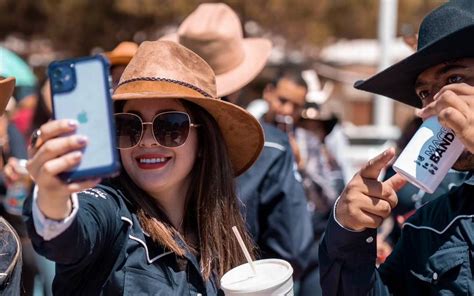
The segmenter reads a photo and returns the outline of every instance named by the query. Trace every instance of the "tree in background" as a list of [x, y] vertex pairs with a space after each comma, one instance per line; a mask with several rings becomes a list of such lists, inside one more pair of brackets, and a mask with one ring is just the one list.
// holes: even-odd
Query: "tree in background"
[[[112, 49], [119, 41], [128, 40], [142, 41], [159, 38], [159, 29], [171, 24], [179, 24], [199, 3], [216, 1], [176, 0], [70, 0], [66, 1], [56, 0], [0, 0], [0, 38], [12, 33], [19, 33], [28, 38], [37, 36], [50, 38], [56, 48], [68, 51], [75, 55], [89, 54], [92, 48], [99, 46], [106, 50]], [[299, 47], [307, 44], [319, 46], [336, 38], [376, 38], [377, 24], [378, 0], [259, 0], [255, 1], [227, 0], [222, 2], [226, 2], [240, 14], [244, 22], [248, 20], [255, 21], [268, 32], [277, 33], [287, 39], [292, 46]], [[399, 32], [405, 23], [416, 30], [422, 17], [433, 8], [445, 1], [438, 0], [399, 0]]]

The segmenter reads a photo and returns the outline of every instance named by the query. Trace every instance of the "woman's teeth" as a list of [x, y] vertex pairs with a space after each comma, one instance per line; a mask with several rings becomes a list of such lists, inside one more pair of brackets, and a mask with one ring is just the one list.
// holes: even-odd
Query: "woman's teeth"
[[149, 164], [161, 163], [166, 161], [166, 158], [143, 158], [139, 159], [139, 161], [140, 163]]

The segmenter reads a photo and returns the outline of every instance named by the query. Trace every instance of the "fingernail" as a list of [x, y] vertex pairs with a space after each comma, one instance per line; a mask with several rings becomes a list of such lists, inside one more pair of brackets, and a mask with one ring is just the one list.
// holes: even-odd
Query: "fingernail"
[[78, 126], [78, 122], [75, 120], [69, 120], [68, 123], [69, 126], [72, 127], [76, 127]]
[[433, 98], [433, 100], [435, 100], [439, 97], [440, 93], [441, 92], [439, 92], [435, 94]]
[[75, 159], [77, 159], [81, 157], [82, 156], [82, 152], [78, 151], [76, 151], [72, 153], [72, 157]]
[[83, 145], [87, 143], [87, 137], [83, 136], [78, 136], [77, 139], [78, 144], [79, 144]]

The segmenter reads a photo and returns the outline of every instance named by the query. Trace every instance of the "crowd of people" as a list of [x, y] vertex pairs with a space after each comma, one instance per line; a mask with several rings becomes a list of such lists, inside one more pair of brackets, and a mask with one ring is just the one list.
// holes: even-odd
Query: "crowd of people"
[[[262, 72], [273, 46], [267, 38], [245, 38], [239, 16], [224, 3], [201, 4], [183, 20], [176, 32], [152, 41], [120, 43], [112, 50], [103, 54], [110, 63], [111, 82], [116, 141], [121, 165], [120, 173], [114, 177], [66, 182], [59, 175], [79, 165], [90, 139], [75, 133], [79, 123], [73, 119], [53, 120], [52, 97], [48, 80], [34, 87], [15, 85], [15, 77], [4, 77], [0, 82], [0, 135], [2, 163], [0, 232], [2, 236], [0, 268], [0, 295], [223, 295], [220, 279], [227, 272], [247, 261], [231, 228], [236, 226], [252, 259], [278, 258], [287, 261], [293, 269], [294, 295], [473, 295], [474, 286], [474, 74], [473, 43], [470, 38], [474, 31], [474, 1], [454, 0], [440, 6], [425, 17], [420, 27], [416, 53], [365, 80], [354, 83], [357, 89], [383, 95], [417, 108], [417, 117], [406, 127], [395, 149], [391, 148], [369, 161], [353, 176], [347, 176], [342, 167], [344, 137], [340, 120], [324, 103], [331, 95], [330, 91], [310, 92], [316, 73], [284, 68], [262, 89], [261, 97], [242, 100], [245, 88]], [[443, 126], [453, 130], [466, 149], [436, 191], [432, 195], [411, 184], [392, 169], [391, 164], [424, 120], [435, 115]], [[180, 123], [180, 127], [159, 125], [172, 121]]]

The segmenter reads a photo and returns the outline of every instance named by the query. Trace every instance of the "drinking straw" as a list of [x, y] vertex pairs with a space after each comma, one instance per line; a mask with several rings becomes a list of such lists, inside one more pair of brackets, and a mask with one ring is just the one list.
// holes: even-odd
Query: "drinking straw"
[[244, 254], [252, 270], [253, 274], [253, 276], [256, 276], [256, 270], [253, 262], [248, 251], [236, 226], [233, 226], [232, 229]]

